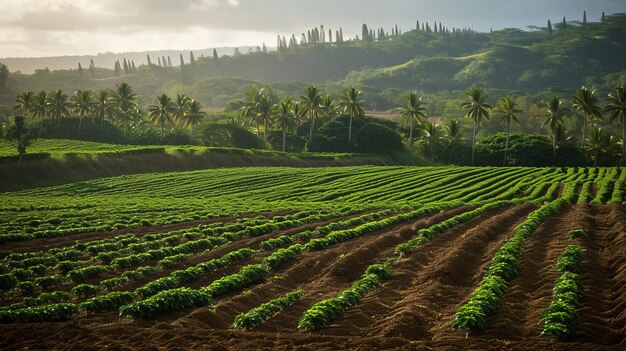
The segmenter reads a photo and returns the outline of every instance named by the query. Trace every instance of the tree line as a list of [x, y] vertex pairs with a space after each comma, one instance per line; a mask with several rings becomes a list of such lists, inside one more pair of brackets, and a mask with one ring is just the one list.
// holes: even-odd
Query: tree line
[[99, 123], [101, 128], [105, 120], [115, 124], [121, 125], [125, 136], [128, 132], [129, 123], [136, 122], [148, 121], [153, 125], [160, 128], [162, 134], [165, 127], [175, 127], [187, 129], [192, 135], [194, 129], [206, 116], [199, 101], [182, 94], [178, 95], [175, 100], [164, 93], [156, 98], [157, 103], [148, 106], [147, 112], [142, 110], [138, 103], [138, 96], [130, 85], [126, 83], [119, 83], [114, 90], [77, 90], [71, 97], [60, 90], [50, 92], [42, 91], [35, 93], [31, 91], [25, 91], [18, 95], [14, 109], [27, 119], [38, 120], [40, 136], [44, 120], [52, 120], [59, 124], [63, 118], [77, 117], [79, 121], [78, 129], [82, 128], [83, 119], [87, 118]]
[[[352, 139], [352, 123], [355, 118], [365, 118], [363, 92], [356, 87], [346, 88], [341, 96], [336, 98], [328, 94], [323, 94], [316, 86], [311, 85], [297, 98], [286, 97], [280, 100], [273, 91], [267, 87], [260, 89], [254, 87], [241, 102], [240, 115], [245, 121], [255, 127], [257, 136], [266, 146], [268, 133], [272, 127], [279, 129], [283, 135], [283, 150], [285, 150], [287, 134], [290, 129], [294, 134], [298, 125], [308, 125], [308, 141], [312, 142], [317, 123], [326, 122], [340, 116], [348, 117], [347, 139], [349, 143]], [[626, 165], [626, 145], [623, 141], [626, 137], [626, 88], [621, 85], [608, 94], [606, 102], [602, 107], [597, 91], [589, 87], [583, 86], [572, 95], [569, 107], [565, 99], [555, 96], [544, 102], [543, 127], [549, 130], [553, 159], [557, 156], [558, 149], [575, 138], [567, 129], [565, 123], [565, 118], [581, 118], [583, 125], [580, 146], [581, 150], [588, 154], [596, 166], [600, 155], [611, 151], [621, 142], [621, 161]], [[411, 149], [418, 146], [424, 147], [425, 156], [432, 158], [433, 150], [436, 145], [445, 144], [449, 152], [455, 152], [463, 140], [461, 127], [458, 120], [450, 120], [438, 123], [429, 121], [427, 103], [414, 91], [403, 97], [403, 104], [396, 109], [402, 117], [401, 123], [407, 128], [408, 136], [406, 144]], [[518, 102], [511, 96], [500, 97], [494, 105], [487, 103], [487, 97], [483, 90], [474, 86], [465, 91], [466, 101], [459, 105], [464, 112], [464, 117], [472, 122], [471, 141], [471, 165], [475, 164], [477, 136], [482, 122], [493, 116], [499, 118], [506, 135], [502, 164], [507, 166], [511, 124], [519, 125], [522, 111]], [[606, 119], [621, 126], [622, 132], [620, 136], [612, 135], [596, 123]]]
[[[565, 125], [565, 118], [581, 118], [583, 126], [580, 141], [580, 149], [588, 154], [596, 167], [600, 154], [612, 152], [617, 144], [621, 143], [621, 156], [622, 164], [626, 164], [626, 101], [626, 87], [621, 85], [608, 94], [606, 102], [602, 107], [597, 91], [587, 86], [580, 87], [571, 98], [569, 106], [564, 99], [554, 96], [545, 101], [542, 127], [549, 128], [552, 150], [552, 158], [556, 157], [559, 148], [572, 140], [574, 136], [570, 134]], [[482, 121], [487, 120], [493, 115], [498, 116], [505, 129], [506, 136], [503, 165], [507, 164], [507, 153], [509, 146], [510, 128], [512, 123], [519, 125], [518, 117], [522, 111], [516, 101], [510, 96], [501, 97], [494, 106], [486, 102], [487, 98], [483, 90], [475, 86], [468, 89], [465, 93], [467, 101], [462, 103], [461, 107], [464, 112], [464, 117], [469, 119], [473, 122], [471, 165], [475, 163], [476, 138], [478, 130]], [[402, 115], [411, 120], [411, 130], [414, 122], [418, 124], [425, 123], [424, 133], [428, 143], [432, 143], [433, 136], [439, 126], [435, 124], [429, 124], [426, 120], [426, 112], [422, 101], [416, 98], [414, 92], [405, 97], [407, 104]], [[616, 136], [609, 133], [595, 123], [605, 120], [605, 116], [611, 122], [621, 125], [621, 140]], [[449, 134], [453, 129], [454, 121], [445, 126]]]
[[[190, 132], [189, 143], [194, 130], [207, 115], [198, 101], [181, 94], [174, 99], [166, 94], [156, 96], [156, 103], [148, 106], [145, 112], [139, 107], [137, 95], [128, 83], [119, 83], [114, 90], [78, 90], [70, 97], [60, 90], [35, 93], [27, 90], [18, 95], [14, 110], [26, 118], [39, 123], [39, 136], [45, 119], [59, 123], [63, 119], [71, 116], [78, 118], [78, 129], [82, 128], [83, 119], [88, 118], [102, 126], [105, 120], [120, 126], [126, 136], [130, 123], [148, 122], [164, 133], [165, 128], [183, 128]], [[237, 102], [239, 116], [243, 119], [243, 123], [256, 130], [256, 137], [268, 148], [268, 135], [272, 129], [282, 132], [282, 150], [286, 151], [287, 135], [304, 135], [310, 144], [320, 126], [342, 117], [346, 121], [346, 138], [349, 145], [353, 140], [353, 120], [366, 118], [363, 92], [356, 86], [345, 88], [340, 96], [336, 97], [324, 93], [316, 86], [310, 85], [296, 98], [288, 97], [280, 98], [268, 86], [260, 89], [253, 86], [243, 99]], [[544, 102], [544, 119], [541, 126], [549, 130], [553, 160], [561, 147], [573, 141], [574, 135], [567, 130], [565, 123], [566, 118], [580, 118], [583, 126], [580, 138], [580, 150], [587, 154], [596, 166], [600, 156], [613, 151], [621, 157], [622, 164], [626, 164], [626, 94], [626, 86], [617, 87], [607, 95], [606, 102], [602, 102], [596, 90], [583, 85], [569, 100], [554, 96]], [[425, 156], [435, 161], [434, 149], [443, 145], [450, 155], [457, 153], [464, 140], [460, 120], [429, 121], [428, 104], [414, 91], [402, 96], [403, 104], [395, 109], [402, 117], [400, 121], [407, 135], [405, 145], [410, 149], [420, 149]], [[466, 119], [471, 120], [471, 165], [475, 165], [475, 156], [478, 132], [483, 121], [493, 117], [498, 117], [506, 136], [502, 165], [508, 165], [509, 138], [512, 123], [519, 125], [522, 111], [518, 102], [512, 96], [503, 96], [493, 105], [489, 104], [483, 90], [474, 86], [465, 91], [466, 101], [460, 105]], [[621, 126], [621, 135], [613, 135], [597, 124], [602, 121], [611, 122]], [[370, 140], [373, 144], [385, 142], [381, 140]], [[621, 151], [614, 151], [620, 143]]]

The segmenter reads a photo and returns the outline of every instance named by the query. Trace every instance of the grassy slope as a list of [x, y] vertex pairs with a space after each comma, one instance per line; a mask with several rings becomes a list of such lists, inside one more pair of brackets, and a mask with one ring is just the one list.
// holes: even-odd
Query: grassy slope
[[[32, 153], [50, 153], [50, 157], [41, 160], [25, 161], [19, 164], [13, 163], [0, 163], [0, 191], [4, 191], [59, 184], [89, 179], [139, 173], [196, 170], [200, 169], [224, 167], [276, 166], [305, 167], [363, 165], [384, 165], [395, 164], [393, 160], [380, 155], [308, 153], [292, 154], [273, 151], [193, 146], [143, 146], [119, 145], [71, 140], [51, 140], [41, 139], [33, 142], [28, 151]], [[16, 154], [14, 146], [1, 139], [0, 144], [0, 158], [4, 156], [12, 156]]]

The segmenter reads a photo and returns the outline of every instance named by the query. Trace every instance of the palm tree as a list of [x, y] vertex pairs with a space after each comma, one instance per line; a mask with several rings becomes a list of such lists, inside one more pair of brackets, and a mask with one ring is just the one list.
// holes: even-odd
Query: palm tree
[[571, 135], [569, 135], [568, 131], [564, 125], [560, 124], [558, 124], [555, 131], [554, 132], [554, 138], [556, 145], [556, 149], [560, 148], [571, 140], [574, 137]]
[[517, 109], [518, 105], [516, 102], [514, 102], [510, 96], [502, 98], [498, 100], [497, 105], [497, 111], [502, 114], [500, 121], [506, 125], [506, 138], [503, 165], [504, 166], [506, 165], [508, 149], [510, 133], [510, 125], [512, 121], [519, 126], [520, 125], [519, 121], [516, 116], [516, 114], [521, 112], [521, 110]]
[[68, 101], [69, 97], [60, 90], [53, 92], [47, 96], [47, 100], [48, 110], [57, 121], [57, 124], [61, 124], [60, 123], [61, 118], [69, 116], [70, 113], [68, 109], [70, 105]]
[[48, 112], [48, 95], [45, 91], [41, 91], [36, 95], [35, 95], [32, 108], [32, 112], [34, 117], [40, 119], [39, 125], [39, 129], [38, 136], [40, 139], [42, 130], [43, 122]]
[[567, 110], [561, 106], [562, 102], [560, 98], [554, 96], [546, 103], [547, 107], [545, 116], [546, 118], [541, 126], [543, 127], [547, 124], [549, 126], [551, 133], [553, 152], [553, 158], [555, 157], [557, 148], [557, 136], [558, 126], [564, 126], [563, 116], [566, 116]]
[[577, 90], [576, 96], [572, 96], [573, 103], [572, 107], [583, 114], [583, 128], [582, 143], [581, 147], [584, 147], [587, 124], [594, 120], [602, 120], [602, 114], [597, 95], [595, 93], [596, 91], [584, 86]]
[[165, 134], [164, 133], [164, 125], [166, 121], [172, 125], [174, 125], [174, 120], [173, 122], [172, 117], [176, 110], [176, 108], [172, 101], [170, 97], [163, 93], [162, 95], [157, 98], [158, 104], [154, 105], [150, 105], [148, 110], [149, 114], [150, 122], [156, 125], [160, 125], [161, 135]]
[[434, 160], [434, 150], [435, 146], [439, 143], [442, 137], [439, 126], [433, 123], [425, 122], [425, 126], [421, 131], [421, 136], [417, 143], [425, 146], [428, 157]]
[[187, 106], [188, 104], [187, 112], [179, 122], [182, 127], [191, 129], [190, 136], [190, 144], [191, 142], [191, 138], [194, 133], [194, 129], [196, 125], [198, 125], [207, 115], [205, 111], [201, 111], [201, 105], [199, 101], [193, 99], [187, 102]]
[[320, 114], [321, 108], [320, 104], [321, 102], [321, 95], [320, 95], [317, 87], [312, 85], [305, 88], [305, 93], [300, 96], [301, 101], [304, 112], [307, 115], [310, 122], [309, 141], [311, 141], [316, 117]]
[[259, 96], [256, 109], [257, 115], [258, 120], [263, 123], [264, 128], [263, 135], [263, 141], [265, 146], [267, 146], [267, 134], [270, 126], [271, 114], [272, 116], [273, 96], [271, 90], [264, 88], [259, 91]]
[[100, 125], [102, 128], [105, 117], [107, 116], [110, 118], [112, 117], [114, 112], [114, 107], [110, 95], [109, 91], [105, 90], [100, 90], [95, 98], [95, 100], [92, 106], [92, 115], [96, 118], [100, 119]]
[[191, 99], [184, 94], [177, 94], [176, 102], [173, 103], [173, 112], [172, 116], [177, 123], [180, 123], [188, 112], [189, 105], [188, 104]]
[[408, 147], [411, 148], [413, 141], [413, 131], [415, 125], [421, 125], [422, 121], [427, 119], [427, 111], [425, 107], [425, 103], [418, 97], [417, 92], [414, 91], [403, 97], [406, 101], [406, 105], [401, 108], [401, 111], [403, 119], [403, 123], [409, 123], [410, 127], [408, 143]]
[[465, 94], [469, 97], [469, 102], [464, 102], [461, 106], [465, 111], [465, 118], [471, 118], [473, 121], [472, 148], [471, 165], [474, 165], [477, 128], [479, 127], [482, 118], [489, 119], [491, 106], [485, 102], [486, 97], [482, 91], [482, 90], [474, 86], [468, 89]]
[[320, 102], [320, 108], [321, 114], [325, 120], [329, 120], [337, 116], [338, 112], [338, 107], [335, 103], [335, 99], [331, 96], [328, 94], [321, 97]]
[[355, 87], [351, 87], [344, 90], [344, 95], [340, 97], [341, 102], [340, 104], [343, 108], [344, 112], [350, 116], [349, 125], [349, 131], [348, 140], [351, 141], [352, 129], [352, 122], [354, 118], [364, 116], [363, 104], [363, 100], [361, 98], [362, 92]]
[[300, 122], [305, 118], [305, 113], [301, 103], [297, 101], [292, 100], [292, 105], [291, 103], [294, 121], [293, 128], [294, 135], [297, 131], [297, 127]]
[[618, 87], [612, 92], [608, 94], [609, 101], [605, 111], [609, 114], [612, 121], [617, 120], [622, 124], [622, 164], [626, 164], [626, 86], [622, 85], [623, 86]]
[[128, 126], [128, 122], [132, 120], [136, 114], [138, 108], [136, 100], [137, 95], [133, 90], [131, 86], [124, 82], [125, 83], [118, 84], [116, 90], [111, 99], [112, 102], [115, 107], [117, 116], [122, 121], [124, 128], [124, 134], [127, 135]]
[[295, 115], [293, 109], [293, 102], [290, 98], [286, 98], [273, 106], [272, 111], [273, 116], [277, 126], [281, 129], [283, 134], [283, 144], [282, 151], [285, 152], [286, 150], [286, 139], [287, 129], [295, 124]]
[[449, 154], [448, 163], [451, 163], [453, 153], [456, 153], [457, 148], [460, 143], [462, 138], [460, 126], [458, 120], [450, 120], [444, 125], [445, 133], [445, 138], [447, 142], [449, 151], [448, 154]]
[[586, 139], [586, 143], [585, 150], [592, 155], [594, 162], [594, 167], [597, 167], [597, 163], [599, 155], [605, 152], [607, 148], [606, 147], [608, 143], [608, 137], [602, 133], [602, 128], [597, 126], [593, 126], [590, 131], [588, 138]]
[[73, 112], [79, 116], [79, 130], [82, 126], [82, 120], [84, 116], [91, 112], [93, 104], [92, 97], [93, 99], [93, 94], [91, 90], [77, 90], [71, 98], [71, 105]]
[[16, 104], [14, 107], [15, 110], [20, 109], [22, 110], [22, 115], [27, 118], [28, 113], [32, 110], [36, 101], [35, 94], [30, 91], [24, 91], [18, 96], [16, 100]]
[[260, 136], [260, 121], [257, 114], [257, 104], [259, 97], [259, 90], [253, 85], [247, 95], [240, 110], [240, 114], [245, 120], [256, 124], [256, 130], [257, 138], [261, 137]]

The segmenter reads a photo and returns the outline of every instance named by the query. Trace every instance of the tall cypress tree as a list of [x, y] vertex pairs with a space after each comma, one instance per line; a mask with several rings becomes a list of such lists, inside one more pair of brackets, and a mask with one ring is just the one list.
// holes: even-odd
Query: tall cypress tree
[[213, 59], [216, 63], [218, 59], [218, 57], [219, 57], [216, 49], [214, 47], [213, 52]]
[[547, 29], [549, 34], [552, 34], [553, 30], [552, 25], [550, 20], [548, 20], [547, 25]]
[[420, 24], [418, 19], [416, 22], [416, 30], [420, 30]]
[[586, 11], [584, 11], [583, 14], [583, 24], [587, 24], [587, 18]]
[[78, 74], [81, 76], [83, 76], [83, 69], [80, 62], [78, 64]]
[[601, 21], [604, 22], [605, 20], [605, 14], [606, 13], [602, 12]]
[[190, 65], [194, 65], [195, 64], [195, 60], [194, 55], [192, 51], [190, 51]]
[[167, 58], [167, 63], [168, 61], [167, 67], [172, 68], [173, 66], [169, 55]]
[[152, 64], [149, 54], [147, 56], [147, 63], [150, 68], [152, 65]]
[[183, 68], [185, 64], [184, 65], [184, 61], [182, 53], [180, 53], [180, 65], [181, 69]]
[[90, 59], [90, 63], [89, 68], [90, 74], [92, 78], [95, 78], [95, 74], [96, 68], [93, 59]]
[[9, 74], [9, 70], [6, 64], [0, 63], [0, 92], [4, 92], [8, 82]]
[[159, 67], [163, 67], [161, 59], [161, 57], [157, 57], [158, 59], [158, 65]]
[[133, 73], [137, 73], [136, 66], [135, 68], [134, 60], [131, 60], [132, 71]]
[[369, 34], [369, 30], [366, 24], [364, 23], [363, 22], [362, 29], [362, 40], [367, 42]]
[[566, 24], [567, 26], [566, 22], [566, 18], [564, 15], [562, 22], [562, 29], [565, 30], [566, 28]]

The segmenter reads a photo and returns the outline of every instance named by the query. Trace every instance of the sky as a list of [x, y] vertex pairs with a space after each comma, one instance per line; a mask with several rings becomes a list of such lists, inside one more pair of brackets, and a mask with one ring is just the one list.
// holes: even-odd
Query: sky
[[545, 26], [546, 20], [559, 21], [564, 16], [572, 20], [580, 20], [585, 9], [589, 21], [598, 20], [604, 10], [607, 14], [626, 11], [626, 0], [373, 0], [62, 0], [0, 0], [0, 57], [35, 57], [73, 55], [89, 55], [107, 52], [124, 52], [172, 49], [181, 50], [231, 46], [262, 45], [275, 46], [276, 36], [296, 34], [297, 38], [309, 28], [321, 25], [336, 31], [341, 25], [345, 38], [360, 34], [362, 23], [367, 23], [370, 28], [384, 27], [388, 30], [396, 24], [403, 30], [413, 29], [416, 21], [440, 22], [450, 27], [468, 27], [481, 31], [511, 27], [526, 29], [528, 25]]

